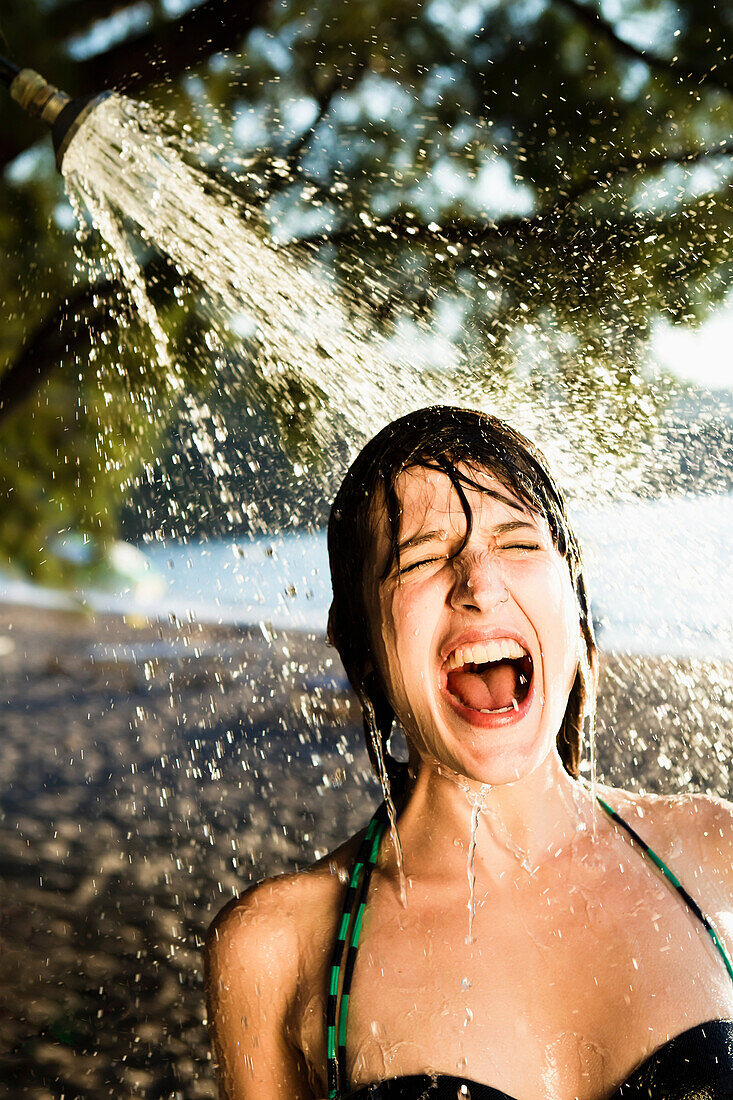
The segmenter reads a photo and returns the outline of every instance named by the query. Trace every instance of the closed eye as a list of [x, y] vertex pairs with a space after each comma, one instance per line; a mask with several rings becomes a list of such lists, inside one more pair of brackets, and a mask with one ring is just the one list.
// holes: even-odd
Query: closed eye
[[403, 575], [435, 562], [447, 560], [445, 556], [442, 555], [420, 560], [398, 569], [398, 575]]
[[524, 543], [522, 544], [516, 543], [514, 544], [507, 544], [501, 547], [501, 549], [514, 549], [528, 551], [538, 550], [542, 548], [537, 543]]

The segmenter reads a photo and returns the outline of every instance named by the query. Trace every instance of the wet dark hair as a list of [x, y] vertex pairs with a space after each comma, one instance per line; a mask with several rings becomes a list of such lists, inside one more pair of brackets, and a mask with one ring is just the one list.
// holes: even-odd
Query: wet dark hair
[[365, 445], [346, 473], [333, 504], [328, 523], [328, 546], [333, 592], [329, 621], [329, 638], [338, 651], [351, 684], [362, 706], [366, 739], [371, 761], [378, 774], [397, 775], [400, 769], [387, 753], [387, 744], [395, 717], [373, 660], [370, 624], [364, 597], [367, 570], [373, 558], [375, 538], [375, 503], [382, 499], [386, 507], [392, 547], [384, 575], [399, 556], [401, 506], [395, 485], [401, 472], [420, 467], [443, 472], [450, 478], [466, 515], [467, 527], [463, 545], [470, 535], [472, 518], [464, 487], [487, 490], [457, 466], [492, 474], [530, 510], [547, 521], [555, 549], [565, 558], [578, 603], [581, 632], [586, 651], [576, 673], [557, 740], [558, 753], [569, 775], [578, 776], [584, 716], [589, 712], [592, 724], [597, 680], [597, 653], [578, 543], [571, 528], [562, 495], [540, 450], [506, 423], [488, 414], [447, 406], [434, 406], [415, 411], [390, 423]]

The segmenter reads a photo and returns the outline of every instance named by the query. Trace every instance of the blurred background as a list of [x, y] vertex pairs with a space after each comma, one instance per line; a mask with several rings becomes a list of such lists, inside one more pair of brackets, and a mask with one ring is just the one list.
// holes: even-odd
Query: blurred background
[[[214, 235], [235, 257], [203, 246], [196, 217], [142, 230], [120, 199], [115, 216], [137, 275], [100, 236], [82, 195], [57, 172], [48, 134], [3, 93], [0, 103], [0, 487], [0, 658], [3, 674], [0, 815], [4, 1008], [0, 1009], [0, 1095], [33, 1097], [214, 1097], [198, 954], [203, 931], [218, 907], [254, 878], [303, 865], [361, 826], [377, 796], [342, 670], [323, 638], [330, 594], [323, 528], [334, 486], [363, 439], [393, 415], [433, 399], [494, 410], [541, 443], [558, 470], [584, 543], [602, 660], [598, 768], [604, 780], [655, 789], [730, 791], [733, 608], [733, 302], [730, 291], [733, 214], [733, 10], [712, 0], [429, 0], [300, 3], [221, 0], [5, 0], [0, 18], [0, 53], [78, 97], [111, 88], [150, 107], [142, 140], [162, 141], [219, 205]], [[242, 310], [219, 278], [225, 261], [240, 264]], [[196, 243], [196, 260], [184, 263], [165, 235], [170, 230]], [[119, 143], [134, 188], [136, 150]], [[159, 203], [140, 183], [142, 206]]]

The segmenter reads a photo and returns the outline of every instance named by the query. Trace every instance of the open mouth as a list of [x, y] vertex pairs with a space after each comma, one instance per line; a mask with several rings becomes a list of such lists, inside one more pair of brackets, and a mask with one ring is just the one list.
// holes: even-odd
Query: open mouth
[[519, 711], [530, 693], [533, 671], [532, 659], [524, 647], [513, 639], [495, 639], [486, 642], [456, 648], [445, 663], [447, 691], [462, 707], [488, 715], [501, 715]]

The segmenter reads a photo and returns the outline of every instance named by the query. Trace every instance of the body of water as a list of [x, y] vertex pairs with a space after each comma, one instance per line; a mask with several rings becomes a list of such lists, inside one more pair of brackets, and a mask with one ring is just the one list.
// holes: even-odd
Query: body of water
[[[572, 516], [584, 550], [586, 571], [600, 646], [608, 651], [731, 659], [733, 648], [733, 494], [622, 503], [577, 512]], [[80, 599], [97, 611], [197, 619], [203, 621], [324, 632], [331, 597], [325, 531], [248, 539], [153, 543], [142, 548], [144, 555], [126, 563], [131, 579], [107, 590], [86, 590], [73, 601], [68, 594], [42, 588], [6, 575], [0, 577], [0, 600], [49, 606], [71, 606]]]

